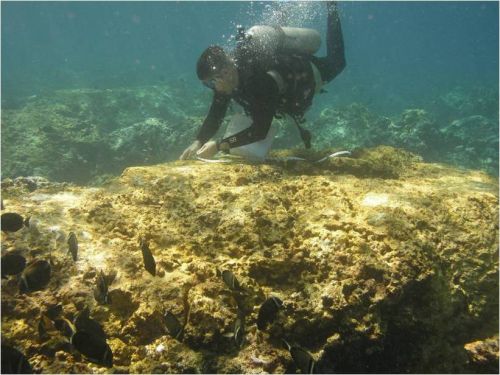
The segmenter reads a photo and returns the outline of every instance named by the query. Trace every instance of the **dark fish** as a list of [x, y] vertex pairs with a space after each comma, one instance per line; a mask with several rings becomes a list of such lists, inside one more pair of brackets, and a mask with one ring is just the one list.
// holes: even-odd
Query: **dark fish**
[[70, 232], [68, 238], [67, 242], [68, 244], [68, 251], [72, 256], [73, 260], [75, 261], [77, 260], [78, 248], [78, 243], [77, 238], [74, 232]]
[[107, 304], [111, 301], [109, 301], [108, 289], [108, 285], [105, 274], [101, 270], [97, 276], [96, 283], [96, 287], [94, 290], [94, 297], [96, 301], [100, 304]]
[[113, 367], [113, 354], [105, 339], [102, 338], [85, 331], [78, 331], [71, 337], [71, 344], [90, 361], [94, 363], [108, 367]]
[[49, 263], [45, 260], [36, 260], [29, 264], [24, 270], [21, 276], [19, 283], [19, 289], [20, 293], [25, 293], [40, 290], [42, 289], [49, 283], [51, 274], [51, 267]]
[[241, 347], [244, 342], [245, 338], [245, 318], [243, 315], [239, 315], [235, 322], [234, 333], [234, 339], [237, 346], [237, 347]]
[[281, 340], [284, 342], [288, 349], [296, 366], [300, 369], [301, 373], [308, 374], [313, 374], [315, 367], [315, 363], [314, 359], [310, 353], [304, 349], [298, 346], [294, 346], [290, 345], [286, 340]]
[[34, 372], [31, 366], [26, 358], [21, 352], [14, 348], [6, 345], [1, 344], [1, 373], [6, 374], [30, 374]]
[[89, 313], [89, 308], [85, 307], [82, 311], [78, 313], [74, 320], [74, 323], [77, 331], [85, 331], [93, 335], [101, 338], [106, 339], [107, 337], [101, 325], [96, 321], [90, 318]]
[[6, 278], [10, 275], [16, 275], [20, 273], [25, 269], [26, 263], [26, 259], [21, 255], [13, 252], [9, 252], [1, 257], [1, 272], [2, 278]]
[[140, 241], [140, 243], [143, 259], [145, 268], [148, 272], [154, 276], [156, 275], [156, 263], [152, 254], [150, 250], [147, 242], [142, 238]]
[[50, 338], [50, 335], [54, 334], [56, 332], [56, 328], [54, 322], [51, 320], [49, 318], [46, 314], [42, 313], [39, 320], [38, 327], [38, 331], [40, 340], [44, 341]]
[[179, 340], [183, 332], [183, 327], [177, 318], [169, 311], [167, 311], [164, 316], [165, 324], [169, 333], [172, 337]]
[[108, 273], [109, 274], [104, 275], [106, 282], [108, 286], [112, 284], [115, 279], [117, 275], [117, 271], [115, 270], [113, 270]]
[[5, 213], [1, 215], [1, 230], [5, 232], [15, 232], [19, 230], [23, 227], [24, 223], [24, 220], [22, 216], [16, 213]]
[[224, 270], [221, 275], [224, 282], [228, 287], [230, 289], [233, 291], [237, 291], [241, 290], [240, 285], [238, 281], [232, 272], [228, 270]]
[[61, 314], [62, 312], [62, 305], [60, 304], [52, 304], [47, 307], [45, 313], [46, 316], [53, 320], [57, 319]]
[[259, 330], [265, 330], [268, 324], [273, 322], [279, 310], [282, 307], [283, 303], [278, 297], [271, 296], [261, 306], [259, 310], [257, 321], [257, 326]]
[[74, 335], [76, 331], [77, 331], [75, 326], [68, 319], [64, 318], [60, 318], [53, 321], [56, 328], [60, 331], [63, 336], [70, 338]]

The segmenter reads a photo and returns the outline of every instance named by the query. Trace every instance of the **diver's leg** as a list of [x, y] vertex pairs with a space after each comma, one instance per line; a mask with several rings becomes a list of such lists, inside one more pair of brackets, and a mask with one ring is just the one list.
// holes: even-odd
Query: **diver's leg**
[[344, 52], [344, 44], [340, 20], [337, 9], [336, 1], [326, 1], [328, 15], [327, 22], [327, 34], [326, 38], [327, 56], [323, 57], [313, 57], [313, 62], [318, 69], [324, 82], [329, 82], [335, 78], [344, 68], [346, 64]]

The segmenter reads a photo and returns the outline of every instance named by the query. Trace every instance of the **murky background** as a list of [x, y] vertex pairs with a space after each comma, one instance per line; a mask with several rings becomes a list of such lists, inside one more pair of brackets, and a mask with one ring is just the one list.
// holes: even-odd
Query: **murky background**
[[[237, 25], [248, 28], [256, 24], [299, 26], [316, 28], [324, 38], [326, 30], [326, 6], [319, 2], [281, 2], [10, 2], [2, 4], [2, 119], [3, 175], [7, 177], [39, 175], [55, 180], [83, 183], [94, 182], [106, 174], [117, 175], [127, 166], [174, 160], [192, 141], [208, 109], [212, 93], [200, 84], [195, 73], [195, 64], [202, 51], [212, 43], [233, 49]], [[426, 161], [443, 162], [498, 174], [498, 4], [494, 2], [340, 2], [340, 11], [346, 50], [347, 68], [315, 100], [306, 117], [315, 138], [315, 148], [334, 147], [346, 149], [384, 144], [404, 148], [423, 156]], [[300, 147], [300, 140], [290, 126], [284, 126], [274, 147]], [[117, 152], [125, 137], [131, 145], [125, 152]], [[59, 166], [51, 165], [54, 158], [59, 158]], [[151, 123], [162, 125], [151, 131]], [[319, 55], [326, 53], [323, 42]]]

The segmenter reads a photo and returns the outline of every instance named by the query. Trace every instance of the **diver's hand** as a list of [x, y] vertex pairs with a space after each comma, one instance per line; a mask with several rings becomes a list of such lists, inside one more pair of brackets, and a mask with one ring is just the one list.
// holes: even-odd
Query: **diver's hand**
[[192, 158], [202, 145], [200, 141], [196, 140], [187, 148], [185, 150], [181, 155], [179, 159], [182, 160], [186, 160]]
[[210, 158], [214, 156], [217, 152], [217, 143], [214, 141], [210, 141], [206, 143], [196, 152], [196, 155], [202, 158]]

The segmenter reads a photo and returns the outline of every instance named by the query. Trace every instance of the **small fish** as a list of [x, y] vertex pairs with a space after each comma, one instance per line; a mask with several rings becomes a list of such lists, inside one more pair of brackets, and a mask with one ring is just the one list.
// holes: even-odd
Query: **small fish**
[[85, 331], [103, 339], [108, 338], [102, 327], [97, 321], [90, 318], [89, 308], [85, 307], [82, 311], [77, 314], [74, 320], [74, 323], [77, 331]]
[[45, 313], [46, 316], [53, 320], [57, 319], [62, 313], [62, 311], [63, 309], [61, 304], [51, 304], [46, 308]]
[[147, 242], [142, 238], [141, 237], [140, 244], [145, 268], [151, 275], [155, 276], [156, 274], [156, 263]]
[[74, 335], [77, 330], [74, 324], [72, 323], [67, 319], [63, 317], [55, 320], [54, 319], [54, 324], [56, 328], [60, 331], [62, 335], [68, 338], [70, 338]]
[[38, 259], [29, 264], [24, 270], [21, 276], [19, 283], [19, 289], [20, 293], [25, 293], [40, 290], [42, 289], [49, 283], [51, 274], [51, 267], [49, 263], [45, 260]]
[[53, 321], [49, 319], [49, 318], [45, 313], [41, 313], [38, 325], [38, 332], [40, 340], [43, 341], [47, 340], [52, 335], [57, 331], [56, 327]]
[[234, 333], [234, 339], [236, 344], [238, 348], [241, 348], [245, 340], [245, 318], [243, 315], [239, 315], [235, 322]]
[[10, 275], [16, 275], [20, 273], [25, 269], [26, 265], [26, 259], [21, 255], [14, 252], [9, 252], [1, 257], [1, 272], [2, 278], [6, 278]]
[[33, 373], [33, 369], [32, 369], [30, 364], [26, 358], [21, 352], [14, 348], [7, 345], [1, 344], [1, 372], [5, 374], [29, 374]]
[[169, 333], [173, 338], [178, 339], [182, 336], [183, 332], [183, 327], [179, 321], [175, 316], [174, 314], [169, 311], [167, 311], [164, 316], [164, 318], [165, 324]]
[[1, 230], [5, 232], [15, 232], [21, 229], [24, 225], [24, 220], [22, 216], [16, 213], [14, 213], [8, 212], [10, 213], [5, 213], [1, 215], [0, 220], [1, 218]]
[[39, 235], [40, 233], [39, 226], [40, 228], [40, 222], [38, 219], [34, 218], [31, 215], [24, 220], [24, 226], [29, 229], [30, 232], [35, 235]]
[[75, 261], [77, 260], [78, 248], [78, 243], [77, 238], [74, 232], [70, 232], [68, 238], [67, 242], [68, 244], [68, 251], [72, 256], [73, 260]]
[[223, 334], [223, 336], [227, 338], [234, 339], [235, 343], [239, 349], [242, 345], [244, 341], [245, 337], [245, 319], [244, 315], [240, 314], [239, 314], [234, 323], [232, 332], [228, 332]]
[[116, 278], [117, 274], [117, 271], [115, 270], [111, 270], [108, 274], [104, 275], [106, 282], [108, 286], [111, 285]]
[[308, 374], [313, 374], [315, 367], [315, 363], [314, 359], [310, 353], [304, 349], [298, 346], [293, 346], [289, 344], [286, 340], [282, 339], [284, 343], [289, 351], [296, 366], [300, 369], [301, 373]]
[[107, 304], [111, 301], [109, 301], [108, 289], [108, 285], [105, 274], [101, 270], [97, 276], [96, 282], [96, 286], [94, 290], [94, 297], [96, 301], [100, 304]]
[[228, 287], [230, 289], [233, 291], [237, 291], [241, 290], [240, 284], [232, 272], [228, 270], [224, 270], [221, 275], [224, 282]]
[[108, 367], [108, 368], [113, 366], [113, 355], [111, 349], [105, 339], [99, 337], [85, 331], [77, 331], [71, 338], [71, 344], [91, 362]]
[[257, 321], [257, 326], [259, 330], [265, 330], [268, 324], [273, 322], [280, 308], [282, 307], [283, 303], [278, 297], [271, 296], [262, 304], [259, 310]]

